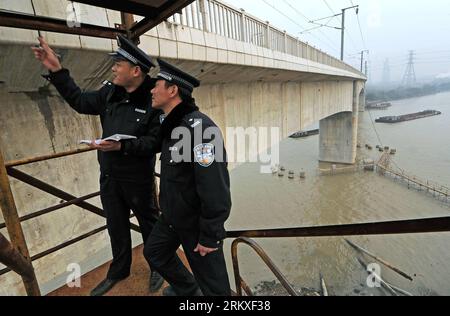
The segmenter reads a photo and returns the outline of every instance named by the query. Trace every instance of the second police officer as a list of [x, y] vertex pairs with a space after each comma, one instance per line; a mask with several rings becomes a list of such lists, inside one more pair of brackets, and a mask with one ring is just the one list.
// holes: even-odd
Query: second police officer
[[[223, 239], [227, 236], [223, 225], [229, 216], [231, 208], [230, 183], [223, 137], [218, 127], [209, 117], [199, 111], [192, 96], [193, 90], [201, 84], [198, 80], [163, 60], [157, 59], [161, 69], [152, 92], [152, 103], [154, 108], [163, 111], [161, 130], [162, 141], [161, 162], [160, 203], [162, 214], [155, 226], [150, 237], [145, 246], [144, 254], [152, 269], [157, 270], [170, 285], [162, 294], [168, 296], [230, 296], [231, 291], [223, 251]], [[193, 274], [188, 271], [175, 252], [182, 245]]]

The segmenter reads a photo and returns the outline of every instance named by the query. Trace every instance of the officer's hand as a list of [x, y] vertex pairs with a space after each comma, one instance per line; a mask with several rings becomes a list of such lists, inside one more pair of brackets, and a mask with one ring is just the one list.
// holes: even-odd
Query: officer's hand
[[198, 252], [202, 257], [208, 256], [207, 255], [214, 252], [218, 250], [218, 248], [209, 248], [205, 247], [200, 244], [198, 244], [196, 248], [195, 247], [194, 252]]
[[47, 43], [44, 39], [43, 37], [39, 37], [38, 39], [40, 43], [40, 47], [34, 47], [30, 48], [33, 50], [35, 56], [42, 64], [45, 68], [52, 72], [56, 72], [62, 69], [61, 63], [60, 62], [54, 51], [49, 47]]
[[89, 145], [92, 149], [94, 149], [99, 150], [103, 152], [109, 152], [120, 151], [122, 146], [120, 142], [110, 141], [103, 141], [98, 144], [94, 141]]

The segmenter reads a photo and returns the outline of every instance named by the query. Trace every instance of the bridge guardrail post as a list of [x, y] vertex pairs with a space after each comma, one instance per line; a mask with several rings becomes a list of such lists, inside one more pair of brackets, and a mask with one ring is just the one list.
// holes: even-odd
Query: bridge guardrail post
[[247, 42], [246, 35], [247, 32], [246, 27], [245, 19], [246, 17], [245, 10], [243, 9], [241, 9], [241, 39], [243, 42]]
[[199, 0], [199, 7], [202, 20], [202, 25], [203, 31], [207, 32], [211, 32], [210, 26], [209, 25], [210, 19], [209, 12], [206, 10], [207, 6], [207, 1], [209, 0]]

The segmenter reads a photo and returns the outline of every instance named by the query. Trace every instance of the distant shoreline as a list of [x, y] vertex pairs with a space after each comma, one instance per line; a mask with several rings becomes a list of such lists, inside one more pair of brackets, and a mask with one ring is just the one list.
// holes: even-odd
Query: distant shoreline
[[369, 88], [365, 99], [370, 102], [371, 101], [376, 101], [383, 102], [403, 100], [433, 95], [448, 92], [450, 92], [450, 83], [446, 83], [444, 84], [440, 84], [436, 86], [426, 85], [422, 87], [414, 88], [400, 88], [388, 91], [384, 90], [375, 90], [374, 89], [372, 93]]

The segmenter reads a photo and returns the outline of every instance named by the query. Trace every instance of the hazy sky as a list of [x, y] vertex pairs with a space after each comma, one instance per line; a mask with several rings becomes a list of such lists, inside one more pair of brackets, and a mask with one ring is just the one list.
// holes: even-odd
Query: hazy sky
[[[315, 26], [307, 21], [327, 17], [337, 13], [341, 13], [341, 9], [355, 5], [360, 5], [359, 16], [360, 31], [355, 10], [346, 10], [346, 38], [345, 61], [359, 68], [360, 64], [360, 52], [364, 49], [369, 49], [369, 76], [372, 82], [379, 82], [382, 78], [385, 59], [389, 58], [391, 81], [397, 81], [401, 80], [406, 69], [409, 50], [416, 50], [415, 70], [418, 78], [442, 76], [450, 76], [450, 0], [445, 0], [266, 0], [224, 0], [236, 8], [242, 8], [247, 12], [265, 21], [269, 21], [275, 26], [339, 58], [340, 54], [340, 30], [324, 27], [302, 34], [300, 33]], [[340, 15], [330, 21], [329, 26], [340, 26]]]

